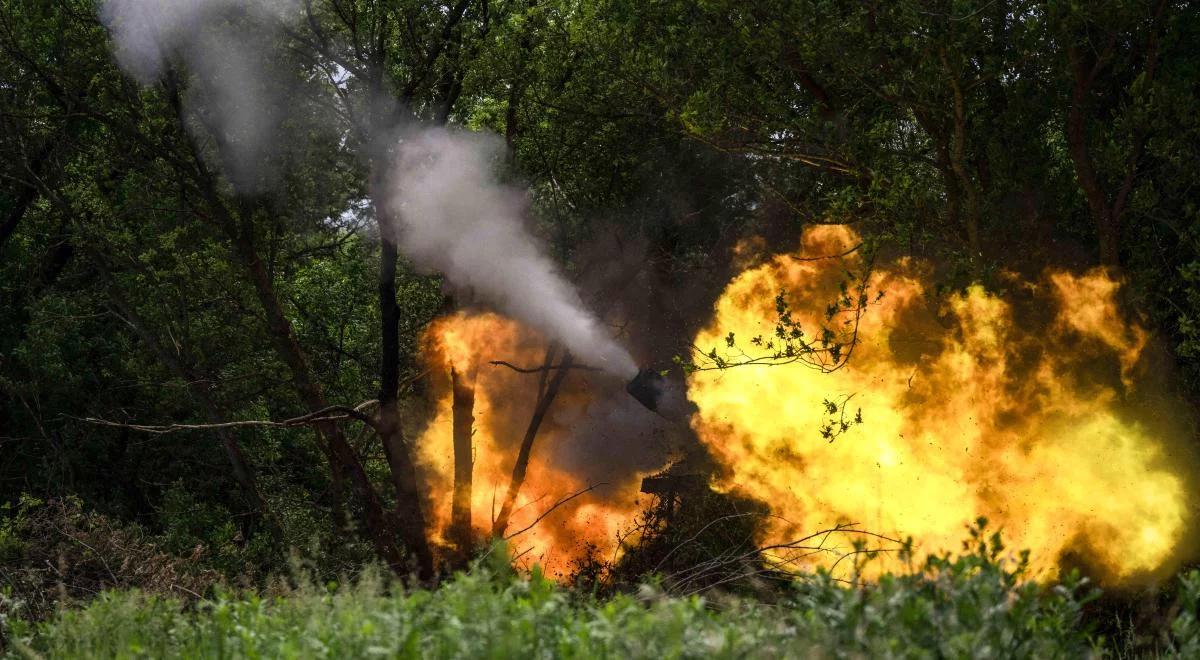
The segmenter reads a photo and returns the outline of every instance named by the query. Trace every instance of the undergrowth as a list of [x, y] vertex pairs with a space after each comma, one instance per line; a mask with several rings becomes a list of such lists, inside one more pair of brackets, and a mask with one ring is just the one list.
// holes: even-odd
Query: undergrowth
[[[389, 657], [412, 658], [488, 657], [497, 658], [888, 657], [1021, 658], [1105, 656], [1104, 640], [1090, 633], [1082, 609], [1097, 592], [1074, 573], [1049, 587], [1023, 579], [1024, 561], [1002, 558], [998, 538], [977, 537], [977, 546], [964, 555], [934, 557], [903, 575], [886, 575], [874, 583], [857, 585], [820, 573], [797, 580], [783, 597], [771, 605], [734, 596], [675, 597], [651, 581], [630, 592], [602, 598], [562, 587], [536, 570], [522, 577], [494, 558], [431, 589], [411, 589], [372, 570], [337, 585], [302, 577], [274, 597], [218, 590], [214, 597], [189, 604], [175, 598], [133, 590], [106, 592], [81, 608], [65, 608], [40, 624], [12, 616], [3, 622], [6, 657], [105, 658], [236, 658]], [[1195, 614], [1200, 601], [1200, 572], [1192, 572], [1182, 578], [1180, 608], [1167, 646], [1160, 653], [1193, 657], [1200, 652], [1200, 627]]]
[[823, 572], [793, 578], [768, 602], [735, 590], [710, 590], [702, 596], [673, 594], [670, 581], [655, 577], [620, 592], [564, 586], [535, 569], [523, 576], [512, 570], [504, 547], [494, 547], [469, 569], [432, 588], [412, 588], [374, 568], [351, 579], [325, 583], [297, 564], [292, 578], [259, 591], [212, 587], [207, 597], [180, 597], [169, 591], [120, 586], [86, 601], [65, 598], [48, 617], [42, 603], [29, 603], [9, 586], [0, 591], [0, 653], [3, 657], [50, 658], [475, 658], [644, 658], [759, 657], [1034, 658], [1151, 655], [1200, 657], [1200, 571], [1187, 572], [1178, 584], [1174, 618], [1150, 646], [1132, 647], [1127, 639], [1106, 639], [1095, 632], [1085, 611], [1100, 593], [1074, 571], [1047, 585], [1027, 579], [1027, 554], [1008, 554], [997, 534], [986, 535], [982, 519], [960, 555], [939, 555], [914, 564], [908, 548], [904, 550], [909, 569], [866, 582], [854, 578], [867, 565], [857, 564], [850, 580]]

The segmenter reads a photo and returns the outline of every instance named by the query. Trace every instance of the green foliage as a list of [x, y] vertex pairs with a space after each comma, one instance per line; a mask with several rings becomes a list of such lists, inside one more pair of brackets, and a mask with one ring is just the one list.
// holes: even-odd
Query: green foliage
[[1200, 656], [1200, 570], [1192, 570], [1181, 577], [1180, 600], [1178, 604], [1178, 615], [1171, 624], [1172, 643], [1170, 649], [1175, 654], [1181, 657], [1195, 657]]
[[1179, 333], [1182, 340], [1178, 348], [1179, 354], [1183, 357], [1191, 359], [1200, 359], [1200, 315], [1200, 281], [1200, 261], [1194, 261], [1187, 264], [1180, 269], [1180, 274], [1183, 285], [1185, 299], [1188, 311], [1183, 311], [1179, 317]]
[[1059, 584], [1045, 587], [1027, 579], [1027, 552], [1014, 559], [1006, 556], [998, 534], [985, 534], [986, 520], [980, 520], [961, 556], [930, 556], [919, 569], [906, 574], [882, 576], [877, 585], [860, 589], [836, 589], [827, 574], [810, 583], [801, 582], [800, 606], [827, 613], [813, 622], [836, 647], [859, 646], [871, 657], [1083, 657], [1095, 652], [1083, 619], [1084, 606], [1099, 594], [1076, 574], [1066, 575]]
[[37, 499], [27, 495], [23, 495], [17, 504], [7, 503], [0, 505], [0, 563], [8, 564], [20, 560], [27, 552], [30, 540], [26, 533], [31, 514], [44, 503]]
[[408, 590], [382, 581], [371, 571], [351, 583], [324, 587], [304, 586], [277, 597], [225, 594], [186, 610], [176, 601], [134, 592], [109, 592], [84, 609], [61, 612], [53, 621], [36, 627], [10, 620], [6, 633], [16, 650], [27, 649], [54, 657], [166, 657], [199, 658], [254, 657], [594, 657], [807, 657], [814, 654], [838, 657], [1082, 657], [1094, 650], [1078, 619], [1085, 600], [1076, 581], [1048, 589], [1020, 581], [992, 555], [981, 553], [957, 559], [941, 558], [913, 575], [884, 577], [876, 586], [852, 587], [824, 577], [801, 582], [784, 602], [771, 606], [735, 599], [715, 603], [699, 598], [667, 597], [650, 584], [631, 594], [600, 600], [575, 598], [536, 571], [527, 579], [494, 576], [483, 568], [460, 575], [435, 590]]
[[756, 335], [749, 339], [750, 348], [739, 345], [736, 335], [732, 330], [724, 337], [724, 348], [711, 347], [706, 353], [698, 349], [694, 350], [692, 359], [675, 356], [674, 361], [685, 374], [700, 370], [723, 369], [747, 365], [784, 365], [796, 363], [825, 372], [836, 371], [844, 366], [857, 342], [858, 325], [870, 304], [876, 303], [884, 297], [885, 291], [876, 292], [873, 298], [869, 294], [870, 268], [861, 273], [846, 271], [836, 298], [826, 306], [823, 323], [810, 339], [806, 334], [802, 322], [793, 317], [792, 296], [785, 290], [781, 290], [774, 299], [776, 317], [772, 336]]

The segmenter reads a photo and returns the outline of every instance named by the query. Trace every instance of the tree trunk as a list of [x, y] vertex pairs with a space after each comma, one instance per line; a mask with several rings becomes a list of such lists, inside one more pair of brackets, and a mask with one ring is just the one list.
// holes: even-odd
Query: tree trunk
[[330, 475], [330, 503], [331, 521], [335, 535], [339, 537], [342, 535], [353, 531], [346, 512], [345, 501], [345, 479], [344, 470], [337, 464], [318, 430], [313, 429], [316, 436], [317, 446], [321, 448], [326, 457]]
[[[1088, 63], [1075, 47], [1068, 48], [1068, 54], [1073, 76], [1073, 84], [1067, 120], [1067, 135], [1068, 149], [1075, 168], [1079, 184], [1084, 193], [1098, 237], [1100, 263], [1111, 268], [1120, 268], [1120, 250], [1123, 227], [1122, 217], [1138, 174], [1139, 163], [1145, 146], [1146, 134], [1142, 126], [1135, 126], [1127, 160], [1125, 174], [1111, 204], [1096, 172], [1086, 139], [1086, 110], [1093, 83], [1098, 75], [1106, 66], [1116, 42], [1114, 37], [1103, 51]], [[1145, 83], [1154, 79], [1159, 51], [1159, 26], [1167, 4], [1165, 0], [1156, 3], [1146, 47], [1143, 72]]]
[[[239, 228], [231, 213], [215, 195], [215, 191], [209, 190], [208, 198], [213, 212], [218, 215], [219, 225], [228, 228], [235, 253], [245, 268], [265, 314], [269, 333], [278, 355], [289, 369], [294, 387], [303, 404], [312, 411], [328, 408], [328, 403], [310, 367], [275, 291], [270, 277], [255, 248], [247, 227]], [[404, 571], [404, 563], [394, 538], [394, 526], [389, 519], [364, 467], [337, 422], [327, 421], [316, 426], [328, 444], [329, 453], [347, 476], [362, 507], [365, 530], [379, 557], [395, 570]]]
[[398, 408], [400, 338], [399, 340], [399, 311], [395, 281], [398, 255], [395, 239], [388, 226], [388, 217], [382, 205], [377, 203], [380, 225], [381, 260], [379, 278], [379, 301], [381, 316], [380, 410], [378, 431], [391, 476], [396, 499], [395, 513], [398, 519], [399, 530], [406, 545], [415, 555], [420, 576], [427, 579], [434, 575], [434, 562], [426, 534], [426, 527], [421, 505], [415, 466], [409, 448], [403, 440]]
[[[516, 142], [521, 132], [519, 112], [520, 103], [526, 84], [526, 76], [528, 69], [528, 61], [533, 48], [533, 41], [531, 33], [533, 29], [533, 21], [526, 19], [523, 24], [518, 41], [518, 56], [515, 73], [509, 85], [509, 92], [506, 103], [505, 126], [505, 139], [507, 159], [511, 162], [515, 162], [516, 152]], [[538, 0], [527, 0], [525, 11], [532, 10], [537, 4]]]
[[0, 248], [13, 235], [28, 210], [37, 199], [37, 190], [31, 186], [22, 186], [5, 218], [0, 224]]
[[463, 558], [467, 556], [473, 544], [472, 511], [473, 447], [473, 413], [476, 372], [472, 368], [465, 373], [451, 369], [452, 392], [454, 479], [451, 520], [449, 536]]
[[0, 225], [0, 248], [2, 248], [9, 238], [13, 235], [28, 211], [39, 198], [39, 186], [43, 187], [52, 186], [60, 173], [56, 170], [47, 174], [48, 165], [61, 144], [68, 143], [67, 135], [73, 132], [79, 121], [72, 113], [73, 104], [63, 99], [59, 100], [68, 118], [63, 129], [52, 139], [47, 139], [31, 157], [26, 160], [25, 169], [32, 181], [14, 182], [19, 189], [9, 209]]
[[[914, 105], [912, 111], [922, 129], [930, 139], [935, 149], [937, 170], [944, 186], [946, 195], [945, 215], [946, 223], [954, 232], [962, 231], [962, 193], [960, 184], [952, 163], [949, 141], [941, 127], [927, 114]], [[969, 247], [971, 242], [969, 233], [964, 237]]]
[[980, 229], [981, 205], [978, 187], [967, 172], [965, 164], [965, 118], [961, 115], [957, 115], [955, 122], [955, 139], [954, 156], [951, 162], [954, 171], [966, 196], [966, 211], [964, 220], [970, 254], [973, 260], [978, 260], [982, 254], [982, 247]]
[[940, 54], [943, 67], [950, 79], [953, 95], [953, 144], [950, 161], [952, 169], [966, 198], [966, 214], [964, 219], [969, 252], [973, 261], [977, 262], [982, 252], [980, 229], [981, 202], [978, 187], [968, 172], [966, 161], [967, 122], [964, 95], [957, 76], [957, 71], [951, 71], [948, 58], [944, 52]]
[[1103, 59], [1097, 59], [1090, 68], [1076, 49], [1070, 48], [1069, 54], [1073, 75], [1073, 83], [1066, 125], [1066, 134], [1068, 149], [1076, 174], [1078, 183], [1085, 197], [1098, 238], [1100, 263], [1109, 266], [1119, 266], [1119, 220], [1113, 214], [1093, 164], [1086, 140], [1085, 111], [1093, 80], [1103, 66]]

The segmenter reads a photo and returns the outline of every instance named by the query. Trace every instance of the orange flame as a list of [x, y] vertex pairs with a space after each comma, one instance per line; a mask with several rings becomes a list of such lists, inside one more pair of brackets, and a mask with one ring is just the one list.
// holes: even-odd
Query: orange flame
[[[502, 360], [528, 368], [542, 365], [547, 345], [543, 337], [514, 321], [491, 313], [459, 313], [436, 320], [423, 335], [424, 359], [431, 372], [436, 409], [416, 444], [428, 485], [431, 532], [437, 542], [447, 546], [454, 473], [452, 395], [449, 370], [476, 374], [474, 411], [472, 517], [476, 538], [487, 538], [508, 489], [518, 451], [536, 403], [539, 374], [521, 374], [505, 367], [488, 364], [492, 360]], [[570, 440], [572, 421], [583, 415], [590, 400], [587, 380], [574, 372], [567, 377], [537, 435], [525, 480], [517, 498], [506, 536], [529, 528], [511, 539], [512, 551], [528, 564], [537, 563], [550, 573], [568, 571], [572, 560], [580, 559], [590, 548], [606, 558], [612, 550], [621, 527], [637, 513], [637, 485], [618, 484], [577, 497], [550, 511], [556, 502], [592, 486], [546, 458], [555, 445]]]
[[[1082, 275], [1048, 273], [1052, 320], [1027, 319], [1023, 307], [976, 284], [933, 309], [921, 265], [903, 260], [892, 269], [873, 273], [869, 288], [886, 293], [861, 319], [856, 350], [846, 367], [830, 374], [798, 366], [743, 366], [689, 375], [689, 396], [699, 409], [692, 426], [723, 468], [718, 485], [767, 502], [775, 515], [763, 541], [776, 544], [847, 521], [894, 537], [912, 537], [919, 552], [958, 550], [969, 522], [984, 515], [1002, 530], [1008, 545], [1031, 550], [1032, 568], [1041, 575], [1053, 576], [1065, 557], [1075, 558], [1110, 583], [1144, 579], [1178, 566], [1193, 550], [1194, 459], [1149, 411], [1131, 409], [1137, 362], [1148, 340], [1145, 331], [1125, 322], [1117, 306], [1118, 283], [1099, 269]], [[699, 348], [724, 347], [727, 332], [743, 338], [771, 334], [776, 316], [775, 295], [784, 289], [805, 329], [821, 327], [820, 311], [834, 296], [847, 263], [784, 255], [740, 274], [720, 296], [712, 323], [694, 341]], [[829, 443], [817, 434], [827, 413], [821, 402], [851, 395], [864, 420]], [[800, 254], [840, 254], [858, 239], [847, 227], [819, 227], [805, 233]], [[1030, 308], [1048, 309], [1033, 290]]]

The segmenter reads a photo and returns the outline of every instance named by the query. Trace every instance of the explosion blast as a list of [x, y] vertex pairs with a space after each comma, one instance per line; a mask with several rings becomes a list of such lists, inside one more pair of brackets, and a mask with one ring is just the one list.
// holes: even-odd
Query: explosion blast
[[[749, 365], [691, 374], [688, 395], [700, 407], [692, 426], [723, 468], [718, 484], [768, 503], [773, 513], [765, 542], [778, 543], [845, 522], [897, 538], [912, 537], [919, 553], [958, 550], [967, 524], [982, 515], [1001, 530], [1009, 547], [1030, 550], [1034, 572], [1052, 575], [1065, 561], [1084, 565], [1107, 582], [1136, 581], [1172, 569], [1193, 550], [1194, 461], [1175, 432], [1138, 404], [1136, 367], [1148, 340], [1144, 331], [1123, 321], [1116, 304], [1117, 284], [1098, 269], [1081, 276], [1049, 271], [1042, 285], [1023, 285], [1033, 308], [1053, 311], [1051, 318], [1027, 318], [1013, 302], [975, 286], [949, 296], [934, 310], [921, 265], [905, 261], [871, 276], [869, 289], [885, 293], [861, 318], [855, 352], [844, 367], [830, 374], [796, 365]], [[724, 347], [727, 332], [743, 338], [772, 333], [776, 295], [784, 290], [797, 315], [835, 298], [844, 268], [862, 265], [784, 255], [740, 274], [723, 292], [710, 325], [695, 340], [699, 348]], [[805, 233], [802, 255], [841, 254], [858, 239], [844, 227], [817, 227]], [[842, 401], [862, 410], [863, 420], [829, 442], [817, 433], [828, 413], [825, 400]], [[804, 328], [819, 329], [824, 320], [818, 311], [801, 318]]]
[[[885, 294], [861, 316], [853, 357], [831, 374], [799, 364], [737, 366], [690, 374], [687, 395], [697, 407], [690, 424], [717, 463], [713, 486], [759, 500], [771, 507], [760, 543], [778, 544], [844, 523], [895, 538], [912, 538], [918, 554], [958, 550], [970, 523], [985, 516], [1012, 549], [1030, 549], [1034, 574], [1049, 578], [1065, 565], [1080, 565], [1107, 584], [1137, 583], [1165, 573], [1192, 555], [1196, 461], [1177, 429], [1149, 399], [1139, 372], [1149, 338], [1144, 330], [1125, 321], [1117, 306], [1118, 285], [1101, 270], [1079, 275], [1051, 271], [1039, 285], [1014, 281], [1006, 298], [976, 286], [940, 298], [930, 295], [928, 268], [909, 259], [871, 274], [868, 289]], [[719, 298], [712, 320], [693, 342], [699, 349], [724, 348], [729, 331], [742, 338], [771, 334], [777, 314], [775, 299], [782, 290], [802, 327], [817, 331], [825, 322], [822, 312], [858, 259], [811, 259], [811, 255], [841, 254], [859, 240], [848, 228], [824, 226], [806, 232], [799, 255], [781, 255], [736, 277]], [[517, 444], [533, 404], [531, 377], [484, 365], [476, 395], [475, 525], [492, 517], [511, 472]], [[662, 466], [649, 459], [640, 471], [566, 505], [528, 533], [517, 546], [550, 563], [577, 558], [588, 544], [608, 555], [637, 511], [637, 480]], [[573, 374], [538, 442], [511, 530], [523, 528], [557, 498], [588, 486], [576, 472], [554, 462], [553, 454], [578, 443], [583, 413], [595, 399], [594, 387], [612, 376], [596, 376], [590, 384]], [[437, 371], [481, 369], [475, 361], [504, 357], [537, 365], [545, 354], [542, 340], [512, 321], [490, 315], [457, 315], [437, 322], [426, 335], [430, 365]], [[439, 388], [437, 414], [419, 441], [432, 480], [444, 482], [434, 492], [448, 492], [452, 466], [450, 391]], [[819, 433], [829, 417], [828, 400], [863, 418], [829, 441]], [[840, 552], [810, 557], [799, 568], [830, 566]], [[435, 521], [449, 521], [448, 501], [435, 505]], [[594, 450], [587, 460], [601, 464], [614, 458]]]

